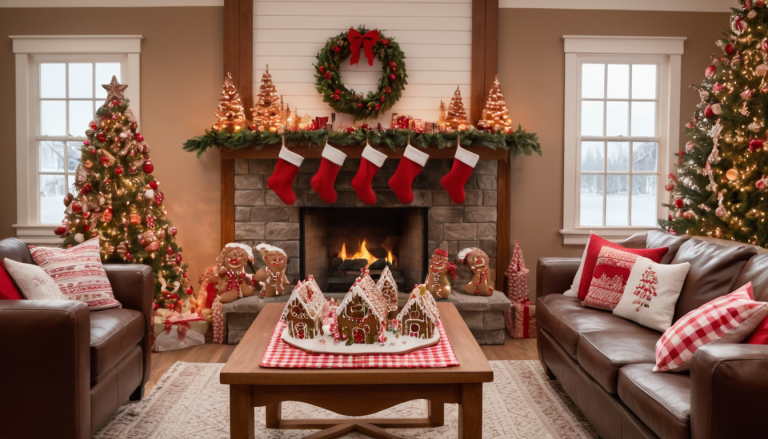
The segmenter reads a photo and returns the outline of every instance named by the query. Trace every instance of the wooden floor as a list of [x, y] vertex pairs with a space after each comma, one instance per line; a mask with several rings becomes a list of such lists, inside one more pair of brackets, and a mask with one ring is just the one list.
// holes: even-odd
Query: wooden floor
[[[148, 393], [161, 377], [172, 365], [178, 361], [197, 363], [225, 363], [237, 345], [204, 344], [200, 346], [179, 350], [151, 354], [151, 375], [144, 391]], [[512, 339], [508, 335], [504, 345], [487, 345], [481, 347], [487, 359], [491, 361], [506, 360], [538, 360], [536, 344], [536, 339]]]

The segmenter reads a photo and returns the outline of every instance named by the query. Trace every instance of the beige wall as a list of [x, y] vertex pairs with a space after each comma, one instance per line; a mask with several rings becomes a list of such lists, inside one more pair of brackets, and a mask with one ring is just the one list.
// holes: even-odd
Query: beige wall
[[166, 196], [165, 202], [170, 218], [179, 231], [178, 240], [184, 251], [184, 260], [190, 264], [190, 275], [194, 280], [204, 268], [212, 264], [220, 249], [220, 177], [218, 152], [209, 152], [199, 160], [180, 149], [184, 140], [198, 134], [212, 124], [222, 81], [223, 7], [189, 7], [185, 8], [106, 8], [0, 9], [0, 132], [5, 133], [0, 140], [0, 238], [16, 236], [12, 226], [16, 221], [15, 122], [15, 66], [10, 35], [109, 34], [143, 34], [141, 60], [141, 130], [149, 144], [157, 178]]
[[[552, 256], [580, 257], [584, 246], [564, 245], [559, 231], [562, 227], [563, 207], [563, 174], [564, 68], [563, 35], [687, 36], [682, 59], [681, 126], [690, 118], [699, 99], [698, 94], [688, 88], [689, 84], [701, 82], [710, 54], [719, 50], [714, 44], [728, 24], [729, 13], [715, 13], [560, 10], [547, 9], [501, 9], [499, 19], [499, 76], [513, 122], [521, 124], [526, 130], [538, 133], [543, 150], [543, 157], [519, 157], [512, 162], [511, 239], [519, 241], [528, 266], [531, 270], [530, 284], [531, 294], [535, 292], [535, 271], [537, 259]], [[686, 143], [683, 136], [680, 144]]]

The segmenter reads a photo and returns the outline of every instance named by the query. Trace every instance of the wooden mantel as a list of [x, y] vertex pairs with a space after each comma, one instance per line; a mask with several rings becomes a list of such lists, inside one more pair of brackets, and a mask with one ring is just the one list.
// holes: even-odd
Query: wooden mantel
[[[269, 145], [260, 149], [250, 148], [245, 148], [233, 150], [228, 148], [221, 148], [221, 159], [225, 160], [244, 159], [277, 159], [281, 145]], [[469, 150], [479, 155], [481, 160], [501, 160], [506, 162], [510, 152], [500, 149], [493, 149], [485, 147], [476, 147]], [[456, 147], [448, 147], [441, 149], [431, 147], [419, 150], [428, 154], [430, 159], [453, 159], [456, 151]], [[289, 149], [305, 158], [321, 158], [322, 148], [300, 146]], [[361, 158], [364, 146], [334, 146], [352, 159]], [[388, 159], [402, 159], [405, 147], [397, 147], [395, 151], [387, 147], [375, 147], [373, 148], [387, 155]]]

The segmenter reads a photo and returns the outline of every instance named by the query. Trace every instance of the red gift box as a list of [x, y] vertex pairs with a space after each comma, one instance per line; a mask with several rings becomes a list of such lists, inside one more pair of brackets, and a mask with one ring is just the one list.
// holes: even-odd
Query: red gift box
[[[510, 314], [514, 314], [514, 331], [513, 338], [536, 338], [536, 332], [535, 305], [529, 301], [524, 303], [513, 304], [513, 309], [507, 313]], [[509, 317], [507, 320], [509, 326]]]

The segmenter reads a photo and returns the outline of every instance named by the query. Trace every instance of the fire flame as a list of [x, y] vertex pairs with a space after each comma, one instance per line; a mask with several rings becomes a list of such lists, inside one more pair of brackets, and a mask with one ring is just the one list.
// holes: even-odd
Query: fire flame
[[[369, 262], [365, 265], [367, 266], [375, 262], [378, 258], [371, 254], [367, 248], [366, 243], [364, 239], [360, 246], [360, 250], [355, 253], [351, 255], [347, 255], [346, 244], [344, 243], [342, 244], [342, 248], [338, 255], [342, 260], [353, 259], [365, 259]], [[390, 251], [388, 251], [386, 259], [389, 263], [395, 265], [395, 259]]]

